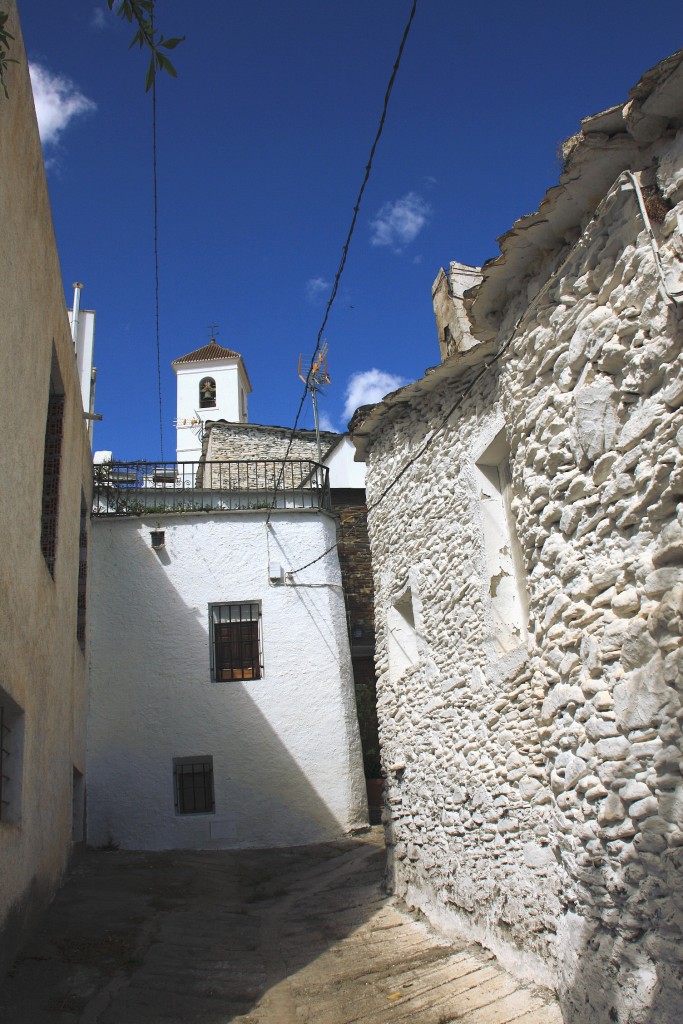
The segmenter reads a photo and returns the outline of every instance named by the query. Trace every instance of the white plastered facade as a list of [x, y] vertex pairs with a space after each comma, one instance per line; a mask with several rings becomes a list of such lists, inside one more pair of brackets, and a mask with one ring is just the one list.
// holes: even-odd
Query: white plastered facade
[[[170, 515], [96, 520], [93, 525], [91, 597], [91, 704], [89, 722], [89, 838], [93, 846], [113, 842], [124, 848], [241, 848], [304, 844], [338, 837], [367, 822], [365, 790], [339, 566], [335, 550], [289, 581], [286, 572], [303, 565], [335, 543], [335, 521], [328, 513], [313, 511], [276, 512], [266, 527], [266, 512]], [[236, 602], [259, 603], [261, 611], [262, 678], [247, 681], [213, 682], [210, 657], [209, 605]], [[212, 757], [216, 811], [202, 814], [179, 814], [174, 807], [173, 758]], [[150, 532], [163, 529], [165, 548], [152, 550]], [[275, 562], [283, 568], [283, 582], [271, 583], [268, 572]]]
[[[241, 358], [236, 354], [219, 360], [210, 359], [188, 362], [177, 362], [172, 365], [177, 376], [176, 447], [176, 457], [178, 461], [198, 461], [201, 455], [202, 445], [201, 424], [209, 420], [225, 420], [229, 422], [248, 423], [248, 396], [251, 391], [251, 386]], [[215, 405], [202, 409], [200, 402], [200, 384], [208, 378], [215, 382]]]

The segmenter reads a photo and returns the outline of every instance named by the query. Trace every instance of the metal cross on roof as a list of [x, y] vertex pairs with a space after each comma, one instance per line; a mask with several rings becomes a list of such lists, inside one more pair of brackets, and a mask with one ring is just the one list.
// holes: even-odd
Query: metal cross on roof
[[210, 332], [209, 338], [213, 341], [218, 333], [219, 333], [217, 329], [219, 325], [216, 323], [212, 323], [206, 326]]

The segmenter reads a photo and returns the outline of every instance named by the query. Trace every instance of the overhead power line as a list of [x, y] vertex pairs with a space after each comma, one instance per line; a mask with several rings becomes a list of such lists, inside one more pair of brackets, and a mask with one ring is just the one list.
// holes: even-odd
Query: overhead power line
[[[157, 170], [157, 104], [156, 81], [156, 69], [153, 57], [150, 68], [152, 99], [152, 134], [153, 168], [154, 247], [155, 285], [155, 324], [157, 371], [157, 382], [159, 414], [160, 450], [160, 460], [164, 460], [161, 361], [160, 344], [159, 309], [159, 263], [158, 240], [158, 193]], [[152, 27], [154, 26], [154, 11], [152, 7], [151, 17]]]
[[626, 177], [633, 187], [644, 225], [650, 241], [655, 243], [652, 247], [656, 270], [660, 277], [660, 292], [665, 302], [675, 306], [680, 300], [679, 296], [670, 292], [667, 287], [661, 264], [661, 259], [642, 198], [639, 182], [630, 170], [625, 170], [619, 177], [611, 189], [598, 204], [589, 223], [583, 233], [571, 247], [559, 266], [555, 269], [515, 323], [510, 334], [500, 347], [459, 393], [454, 403], [421, 447], [405, 464], [384, 488], [376, 500], [367, 506], [368, 513], [373, 511], [406, 473], [411, 466], [426, 452], [452, 416], [484, 374], [508, 351], [514, 340], [520, 327], [558, 279], [577, 252], [586, 245], [589, 228], [598, 222], [615, 191], [617, 184]]
[[284, 472], [284, 462], [288, 458], [309, 387], [311, 371], [322, 342], [322, 337], [333, 305], [337, 295], [340, 280], [346, 264], [350, 243], [354, 232], [364, 192], [369, 179], [376, 150], [384, 128], [390, 98], [400, 65], [406, 43], [417, 8], [417, 0], [413, 0], [412, 5], [385, 93], [382, 111], [362, 181], [354, 207], [352, 218], [322, 322], [317, 335], [316, 345], [312, 355], [303, 391], [289, 439], [280, 474], [276, 483], [273, 501], [269, 510], [266, 523], [270, 522], [270, 517], [277, 500], [277, 495]]

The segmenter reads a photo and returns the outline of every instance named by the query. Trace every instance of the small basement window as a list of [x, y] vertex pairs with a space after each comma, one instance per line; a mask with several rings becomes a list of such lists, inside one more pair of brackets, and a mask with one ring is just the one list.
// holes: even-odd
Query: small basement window
[[217, 604], [210, 607], [212, 677], [216, 681], [245, 680], [259, 679], [262, 675], [262, 659], [260, 629], [261, 611], [259, 602], [239, 604]]
[[173, 760], [175, 808], [177, 814], [198, 814], [215, 812], [213, 777], [213, 758], [209, 755], [196, 757], [180, 757]]
[[0, 687], [0, 824], [18, 824], [21, 819], [21, 796], [23, 749], [24, 715], [18, 704]]

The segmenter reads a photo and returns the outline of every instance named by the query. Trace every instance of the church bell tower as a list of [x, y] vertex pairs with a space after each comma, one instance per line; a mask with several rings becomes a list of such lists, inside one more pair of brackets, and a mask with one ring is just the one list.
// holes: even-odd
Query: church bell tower
[[180, 357], [172, 362], [177, 381], [176, 444], [176, 461], [198, 461], [201, 453], [204, 424], [208, 421], [222, 420], [233, 423], [248, 423], [248, 396], [252, 389], [242, 356], [238, 353], [220, 345], [212, 338], [209, 344]]

